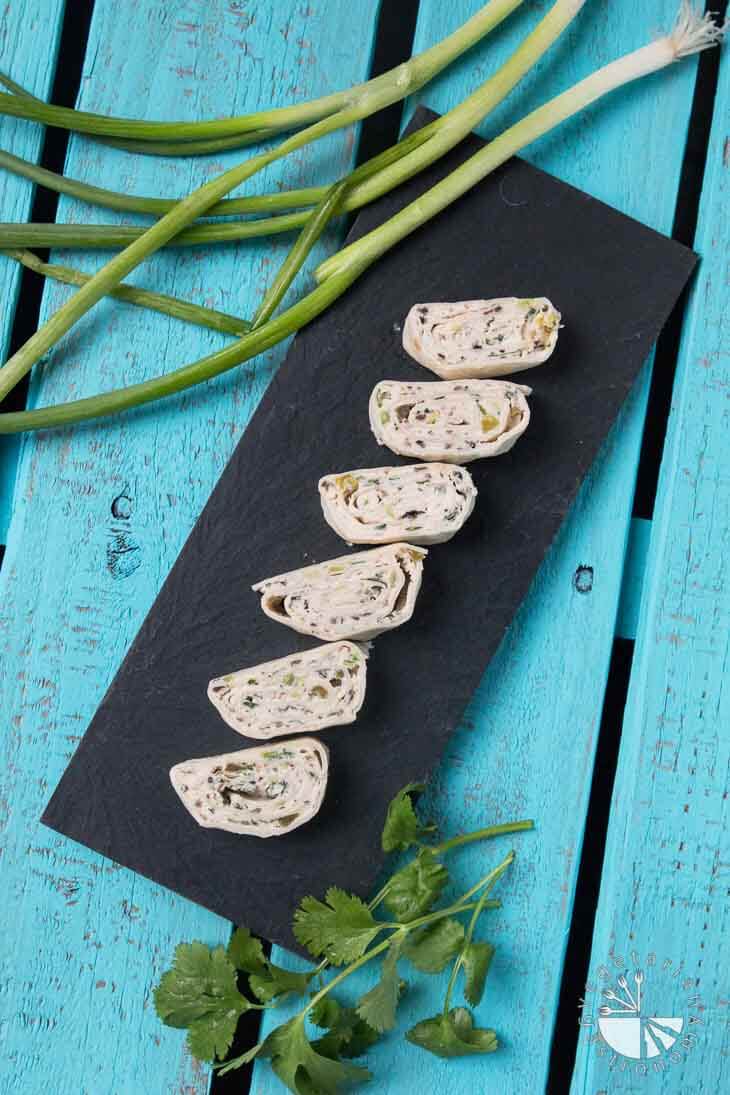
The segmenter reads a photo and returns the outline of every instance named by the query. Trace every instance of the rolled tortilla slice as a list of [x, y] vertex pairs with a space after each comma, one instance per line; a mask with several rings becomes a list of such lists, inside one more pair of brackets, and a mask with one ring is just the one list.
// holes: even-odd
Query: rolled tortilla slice
[[354, 643], [345, 641], [320, 647], [245, 669], [211, 681], [208, 688], [208, 696], [227, 724], [239, 733], [250, 738], [265, 740], [292, 733], [307, 732], [354, 722], [364, 700], [366, 683], [366, 652]]
[[506, 297], [497, 299], [415, 305], [408, 314], [403, 331], [403, 347], [414, 359], [444, 379], [492, 378], [534, 367], [546, 361], [552, 354], [557, 343], [561, 315], [547, 298], [527, 298]]
[[422, 578], [422, 561], [427, 552], [404, 542], [334, 559], [262, 581], [251, 587], [262, 595], [262, 608], [269, 617], [302, 633], [333, 641], [345, 638], [366, 640], [399, 626], [411, 617]]
[[328, 749], [314, 738], [301, 738], [272, 746], [256, 747], [226, 754], [189, 760], [176, 765], [169, 771], [172, 785], [186, 808], [199, 825], [238, 834], [266, 837], [283, 835], [304, 824], [316, 815], [324, 797], [328, 774]]
[[494, 380], [451, 381], [411, 383], [383, 380], [373, 389], [369, 409], [371, 426], [378, 443], [403, 456], [450, 463], [467, 463], [480, 458], [496, 456], [508, 451], [527, 428], [531, 416], [526, 397], [532, 393], [528, 386]]
[[413, 544], [434, 544], [449, 540], [463, 525], [473, 510], [477, 492], [469, 472], [465, 469], [446, 464], [425, 464], [357, 470], [323, 477], [318, 484], [325, 521], [350, 544], [392, 543], [406, 538]]

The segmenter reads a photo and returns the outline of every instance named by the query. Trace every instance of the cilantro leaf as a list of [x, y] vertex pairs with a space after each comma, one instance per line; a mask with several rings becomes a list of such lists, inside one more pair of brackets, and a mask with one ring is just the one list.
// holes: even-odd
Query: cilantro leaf
[[426, 973], [440, 973], [460, 951], [464, 941], [464, 929], [462, 923], [450, 918], [444, 918], [422, 929], [407, 939], [404, 949], [404, 955], [419, 970]]
[[196, 1021], [219, 1011], [224, 1012], [231, 1008], [236, 1009], [240, 1016], [250, 1005], [238, 991], [236, 983], [236, 972], [221, 946], [213, 950], [201, 943], [195, 942], [191, 944], [181, 944], [176, 948], [173, 967], [164, 974], [154, 992], [154, 1002], [157, 1015], [166, 1025], [183, 1029]]
[[421, 792], [424, 788], [424, 784], [410, 783], [399, 791], [389, 804], [381, 840], [383, 852], [391, 852], [397, 850], [403, 851], [416, 842], [419, 831], [419, 822], [410, 795], [414, 792]]
[[385, 958], [382, 963], [380, 979], [375, 986], [364, 995], [357, 1004], [357, 1012], [372, 1028], [381, 1033], [394, 1027], [397, 1006], [401, 993], [401, 984], [396, 966], [401, 950], [400, 943], [392, 943]]
[[264, 954], [261, 941], [252, 935], [246, 927], [240, 927], [234, 932], [227, 949], [228, 958], [236, 969], [252, 974], [265, 972], [267, 965], [267, 960]]
[[465, 997], [470, 1004], [476, 1005], [482, 1000], [486, 978], [495, 950], [491, 944], [484, 942], [471, 942], [464, 948], [462, 963], [466, 979], [464, 990]]
[[321, 999], [310, 1011], [309, 1017], [316, 1026], [327, 1028], [327, 1033], [311, 1044], [316, 1051], [328, 1057], [359, 1057], [380, 1038], [378, 1032], [359, 1016], [354, 1008], [341, 1006], [333, 997], [328, 996]]
[[345, 1010], [334, 997], [328, 995], [323, 997], [312, 1006], [307, 1016], [315, 1026], [324, 1029], [333, 1028], [338, 1022], [342, 1014]]
[[472, 1014], [465, 1008], [454, 1008], [446, 1015], [442, 1013], [434, 1017], [421, 1021], [406, 1033], [406, 1038], [412, 1043], [440, 1057], [450, 1058], [492, 1052], [498, 1048], [497, 1038], [494, 1030], [474, 1028]]
[[234, 1007], [226, 1011], [218, 1011], [191, 1023], [188, 1029], [187, 1044], [192, 1055], [200, 1061], [211, 1061], [224, 1059], [232, 1044], [240, 1013]]
[[295, 938], [316, 957], [324, 955], [334, 965], [345, 965], [360, 958], [382, 927], [373, 917], [366, 904], [360, 899], [336, 887], [331, 887], [326, 893], [326, 904], [312, 897], [304, 898], [295, 912], [293, 927]]
[[230, 961], [236, 968], [249, 974], [249, 985], [251, 990], [260, 1001], [267, 1003], [275, 998], [290, 994], [302, 995], [306, 993], [313, 974], [300, 973], [277, 966], [266, 957], [260, 940], [253, 936], [246, 927], [237, 928], [229, 944], [227, 953]]
[[263, 972], [251, 974], [249, 978], [249, 984], [252, 992], [262, 1003], [267, 1003], [274, 999], [291, 994], [298, 995], [304, 995], [307, 991], [314, 972], [304, 973], [288, 970], [267, 961]]
[[448, 871], [436, 858], [430, 850], [424, 849], [412, 861], [392, 876], [384, 901], [386, 907], [400, 923], [407, 923], [425, 914], [439, 897], [449, 880]]
[[325, 1056], [317, 1052], [306, 1036], [303, 1017], [299, 1016], [278, 1027], [268, 1036], [258, 1054], [270, 1058], [273, 1070], [294, 1095], [336, 1095], [341, 1086], [365, 1081], [371, 1078], [371, 1073], [366, 1069]]
[[368, 1023], [357, 1015], [355, 1009], [348, 1009], [348, 1021], [352, 1023], [347, 1037], [341, 1036], [339, 1031], [334, 1032], [341, 1039], [339, 1047], [339, 1055], [346, 1058], [356, 1058], [361, 1056], [379, 1040], [379, 1033]]

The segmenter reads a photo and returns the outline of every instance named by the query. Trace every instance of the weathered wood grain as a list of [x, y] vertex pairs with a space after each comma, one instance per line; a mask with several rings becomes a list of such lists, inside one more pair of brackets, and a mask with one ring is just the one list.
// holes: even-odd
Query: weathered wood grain
[[[685, 1032], [696, 1036], [695, 1046], [676, 1045], [680, 1061], [667, 1061], [667, 1075], [637, 1075], [636, 1064], [624, 1073], [625, 1060], [599, 1056], [594, 1027], [583, 1027], [572, 1087], [573, 1093], [659, 1091], [683, 1095], [727, 1090], [730, 1051], [728, 893], [730, 854], [728, 800], [730, 700], [730, 578], [727, 571], [730, 542], [730, 347], [727, 342], [730, 323], [730, 55], [724, 51], [696, 239], [702, 260], [685, 322], [649, 548], [639, 626], [615, 786], [591, 960], [591, 980], [600, 991], [599, 966], [613, 958], [632, 969], [631, 951], [635, 949], [660, 1015], [685, 1017]], [[670, 971], [646, 966], [649, 953], [655, 952], [658, 966], [670, 959]], [[703, 1020], [690, 1026], [691, 1014]]]
[[[4, 4], [0, 21], [0, 70], [14, 74], [16, 79], [38, 96], [46, 97], [52, 84], [65, 0], [12, 0]], [[14, 437], [0, 438], [0, 544], [4, 544], [9, 520], [19, 443]], [[3, 148], [12, 148], [17, 155], [37, 162], [41, 150], [42, 132], [40, 128], [18, 119], [3, 118], [0, 139]], [[0, 355], [5, 358], [14, 317], [20, 280], [20, 269], [14, 264], [3, 260], [0, 264], [0, 300], [4, 301], [0, 320]], [[0, 207], [3, 217], [13, 221], [28, 220], [33, 191], [27, 183], [3, 171], [0, 175]], [[42, 34], [44, 49], [37, 49], [38, 39]]]
[[[218, 383], [136, 416], [24, 441], [6, 553], [0, 582], [3, 847], [2, 929], [4, 941], [0, 1086], [5, 1092], [54, 1090], [88, 1095], [203, 1092], [209, 1075], [186, 1055], [181, 1034], [161, 1028], [152, 1011], [150, 991], [178, 941], [198, 937], [212, 943], [227, 937], [228, 924], [40, 827], [37, 819], [283, 352], [281, 348]], [[97, 0], [78, 102], [86, 109], [152, 117], [196, 118], [239, 112], [325, 93], [367, 76], [377, 7], [375, 0], [350, 0], [347, 5], [225, 0]], [[58, 401], [147, 377], [194, 359], [223, 344], [223, 338], [161, 317], [103, 302], [36, 374], [31, 403]], [[213, 251], [171, 252], [138, 272], [140, 284], [250, 315], [289, 244], [282, 240]], [[213, 161], [174, 162], [134, 157], [73, 138], [67, 160], [67, 173], [137, 193], [184, 193], [237, 155]], [[342, 134], [298, 156], [260, 181], [261, 188], [323, 181], [346, 169], [353, 158], [353, 137]], [[41, 51], [37, 30], [17, 38], [11, 70], [26, 81]], [[112, 220], [114, 215], [62, 200], [59, 220]], [[3, 145], [28, 154], [14, 141], [23, 124], [2, 121]], [[65, 298], [66, 290], [49, 286], [44, 299], [45, 317]], [[99, 258], [74, 256], [90, 270]], [[18, 214], [3, 205], [8, 220]]]
[[[518, 863], [499, 891], [506, 905], [484, 931], [499, 947], [479, 1016], [486, 1025], [495, 1025], [504, 1044], [501, 1052], [487, 1059], [443, 1062], [391, 1035], [369, 1055], [380, 1092], [492, 1090], [517, 1095], [533, 1095], [544, 1090], [555, 1010], [569, 925], [602, 702], [615, 625], [647, 391], [648, 371], [637, 389], [496, 658], [491, 665], [457, 735], [453, 739], [430, 795], [430, 807], [448, 833], [519, 816], [534, 816], [540, 831], [517, 842]], [[662, 231], [670, 230], [694, 79], [691, 63], [615, 97], [546, 139], [526, 154], [533, 162]], [[654, 0], [638, 6], [630, 0], [616, 0], [611, 4], [588, 4], [574, 28], [481, 131], [492, 133], [607, 60], [649, 41], [656, 28], [671, 24], [676, 13], [675, 0]], [[428, 106], [444, 111], [490, 74], [549, 4], [530, 4], [420, 97]], [[445, 4], [422, 0], [415, 49], [434, 41], [475, 8], [471, 0]], [[439, 1011], [444, 984], [419, 986], [403, 1003], [403, 1024]], [[459, 882], [478, 877], [507, 847], [464, 849], [454, 866]], [[281, 1088], [266, 1066], [256, 1066], [255, 1095], [273, 1095]], [[504, 194], [505, 202], [520, 201], [520, 195]]]

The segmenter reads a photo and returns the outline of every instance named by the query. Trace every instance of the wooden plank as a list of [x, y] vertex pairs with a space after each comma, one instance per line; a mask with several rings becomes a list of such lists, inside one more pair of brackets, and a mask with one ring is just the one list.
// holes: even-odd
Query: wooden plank
[[[491, 920], [490, 937], [499, 947], [481, 1016], [500, 1031], [503, 1050], [488, 1059], [443, 1062], [390, 1035], [369, 1056], [382, 1092], [433, 1091], [460, 1092], [489, 1084], [490, 1090], [533, 1095], [544, 1088], [604, 690], [615, 626], [648, 383], [647, 369], [533, 587], [450, 746], [430, 793], [430, 807], [447, 833], [520, 816], [536, 817], [540, 833], [518, 841], [519, 862], [501, 891], [506, 907]], [[527, 158], [661, 231], [670, 230], [694, 80], [694, 66], [691, 62], [658, 79], [630, 89], [542, 141]], [[609, 59], [647, 42], [657, 28], [673, 23], [676, 0], [653, 0], [638, 6], [630, 0], [616, 0], [610, 5], [589, 5], [571, 31], [518, 92], [481, 130], [486, 134], [499, 129]], [[506, 57], [549, 3], [531, 4], [420, 96], [426, 104], [442, 111], [455, 104]], [[431, 43], [475, 9], [472, 0], [422, 0], [415, 49]], [[403, 1004], [403, 1024], [439, 1011], [444, 985], [433, 986], [423, 983]], [[462, 850], [454, 868], [459, 881], [477, 878], [505, 847]], [[265, 1065], [256, 1067], [255, 1095], [275, 1095], [280, 1086]], [[274, 1016], [267, 1014], [263, 1029], [270, 1029]]]
[[[51, 1067], [54, 1090], [77, 1093], [203, 1092], [209, 1072], [191, 1062], [179, 1033], [163, 1030], [153, 1013], [149, 992], [181, 939], [224, 940], [230, 928], [224, 922], [40, 827], [37, 819], [283, 352], [281, 348], [217, 383], [138, 415], [24, 441], [0, 594], [3, 734], [2, 789], [4, 831], [2, 931], [7, 945], [3, 976], [0, 1088], [47, 1089]], [[244, 5], [223, 0], [96, 1], [79, 102], [85, 109], [192, 119], [257, 109], [332, 91], [367, 76], [377, 4], [372, 0], [352, 0], [347, 5], [291, 4], [283, 0]], [[105, 302], [59, 347], [32, 385], [31, 403], [54, 402], [140, 379], [195, 359], [225, 342], [218, 335]], [[249, 315], [290, 243], [282, 239], [249, 246], [170, 253], [139, 272], [138, 283]], [[67, 173], [137, 193], [184, 193], [237, 155], [210, 161], [173, 162], [129, 156], [74, 138], [68, 154]], [[353, 139], [341, 134], [269, 173], [260, 188], [324, 181], [352, 164]], [[62, 200], [59, 218], [66, 221], [111, 220], [113, 215]], [[44, 317], [66, 297], [66, 290], [49, 286], [44, 299]], [[77, 262], [91, 270], [99, 257], [86, 256]], [[38, 43], [30, 35], [25, 46], [32, 53]]]
[[[645, 998], [665, 1016], [684, 1016], [685, 1032], [697, 1035], [695, 1046], [675, 1045], [680, 1061], [663, 1061], [669, 1071], [661, 1090], [683, 1093], [726, 1090], [729, 1055], [727, 973], [730, 963], [730, 943], [727, 930], [727, 877], [730, 858], [728, 791], [730, 700], [727, 671], [730, 658], [730, 582], [728, 578], [728, 545], [730, 541], [730, 458], [728, 404], [730, 361], [727, 334], [730, 324], [730, 142], [730, 54], [724, 50], [695, 245], [702, 259], [685, 322], [652, 528], [640, 620], [611, 813], [591, 961], [592, 982], [600, 989], [599, 966], [617, 954], [634, 975], [630, 952], [634, 949], [646, 975]], [[601, 1055], [591, 1041], [596, 1028], [584, 1026], [571, 1090], [577, 1095], [610, 1087], [611, 1092], [634, 1092], [649, 1081], [636, 1074], [644, 1063]], [[657, 955], [657, 966], [650, 966], [647, 955]], [[690, 1026], [691, 1016], [704, 1021]]]
[[[65, 0], [11, 0], [4, 4], [0, 29], [0, 70], [10, 74], [40, 98], [47, 96], [53, 82]], [[0, 126], [0, 142], [3, 148], [13, 148], [16, 154], [37, 163], [41, 151], [42, 133], [40, 128], [18, 119], [5, 117]], [[9, 520], [19, 444], [16, 438], [0, 438], [0, 544], [4, 544]], [[0, 298], [5, 304], [0, 322], [0, 356], [5, 359], [14, 318], [20, 281], [20, 267], [3, 259], [0, 263]], [[29, 216], [33, 193], [33, 186], [4, 171], [0, 176], [0, 208], [7, 220], [24, 221]], [[44, 50], [37, 49], [39, 34], [44, 40]]]
[[651, 521], [640, 518], [633, 518], [631, 523], [624, 567], [624, 574], [621, 591], [616, 628], [617, 637], [632, 640], [636, 637], [649, 541], [651, 534]]

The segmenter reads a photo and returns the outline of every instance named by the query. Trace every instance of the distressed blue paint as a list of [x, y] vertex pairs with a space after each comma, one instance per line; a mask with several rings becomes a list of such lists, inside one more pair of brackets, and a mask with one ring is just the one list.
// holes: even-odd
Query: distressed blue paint
[[[377, 1076], [378, 1090], [393, 1095], [439, 1090], [455, 1095], [474, 1089], [528, 1095], [544, 1091], [549, 1054], [606, 679], [615, 626], [649, 378], [647, 367], [503, 644], [489, 668], [430, 788], [428, 805], [445, 832], [466, 831], [491, 822], [530, 815], [538, 820], [538, 832], [517, 841], [518, 863], [500, 890], [505, 909], [492, 915], [485, 934], [499, 946], [479, 1018], [498, 1029], [504, 1048], [490, 1058], [443, 1062], [391, 1035], [368, 1056]], [[531, 161], [662, 231], [670, 230], [694, 80], [694, 63], [624, 92], [541, 142], [526, 155]], [[658, 27], [673, 23], [677, 0], [615, 0], [610, 4], [589, 4], [572, 30], [481, 131], [494, 132], [616, 55], [644, 44]], [[422, 93], [418, 100], [442, 111], [455, 104], [502, 60], [548, 6], [546, 2], [526, 5], [494, 37]], [[471, 0], [422, 0], [415, 49], [430, 44], [475, 10]], [[422, 984], [402, 1006], [404, 1025], [439, 1011], [444, 984]], [[508, 845], [499, 847], [462, 849], [455, 866], [459, 882], [478, 878]], [[256, 1067], [255, 1095], [275, 1095], [281, 1088], [264, 1066]], [[594, 568], [591, 593], [578, 593], [574, 583], [580, 566]]]
[[[230, 927], [212, 915], [39, 826], [37, 819], [284, 351], [282, 347], [226, 378], [161, 407], [128, 418], [24, 440], [0, 591], [3, 862], [0, 1087], [4, 1093], [54, 1091], [79, 1095], [194, 1095], [208, 1087], [208, 1070], [195, 1065], [184, 1050], [181, 1034], [163, 1029], [154, 1016], [149, 993], [178, 941], [198, 937], [212, 943], [226, 938]], [[324, 93], [367, 77], [377, 5], [373, 0], [352, 0], [346, 5], [273, 1], [243, 4], [229, 0], [97, 0], [79, 95], [83, 109], [193, 119], [255, 109]], [[49, 403], [136, 381], [196, 358], [225, 343], [221, 336], [108, 302], [97, 307], [39, 371], [32, 386], [31, 403]], [[250, 315], [289, 244], [281, 241], [158, 257], [137, 274], [138, 283]], [[183, 193], [235, 158], [235, 153], [212, 161], [172, 162], [126, 155], [80, 139], [70, 141], [67, 173], [137, 193]], [[344, 172], [352, 162], [352, 140], [342, 134], [266, 174], [259, 187], [307, 185]], [[22, 80], [32, 75], [39, 39], [38, 31], [15, 44], [28, 55], [3, 61]], [[112, 221], [115, 215], [62, 200], [59, 220]], [[21, 124], [2, 120], [2, 144], [28, 155], [19, 138]], [[42, 310], [45, 317], [66, 297], [67, 289], [48, 285]], [[6, 219], [22, 215], [25, 208], [2, 206]], [[92, 270], [99, 257], [80, 256], [78, 264]]]
[[[64, 4], [64, 0], [15, 0], [4, 4], [0, 24], [0, 70], [13, 74], [17, 80], [40, 97], [46, 96], [52, 84]], [[19, 445], [17, 438], [0, 437], [0, 544], [4, 544], [9, 520]], [[6, 118], [2, 121], [0, 142], [4, 148], [12, 148], [16, 154], [37, 163], [40, 153], [42, 134], [39, 128], [23, 121]], [[8, 173], [0, 172], [0, 206], [3, 218], [9, 221], [25, 221], [29, 215], [33, 191], [29, 184]], [[14, 316], [20, 279], [20, 268], [4, 260], [0, 264], [0, 299], [4, 303], [0, 320], [0, 355], [5, 359]], [[38, 49], [39, 36], [43, 37], [44, 49]]]
[[651, 520], [636, 518], [631, 521], [616, 629], [617, 638], [635, 639], [637, 630], [651, 529]]
[[574, 1095], [591, 1095], [598, 1090], [689, 1095], [727, 1091], [730, 1048], [727, 979], [730, 960], [728, 913], [728, 769], [730, 765], [730, 578], [728, 571], [730, 549], [730, 355], [726, 336], [730, 327], [730, 217], [730, 53], [724, 52], [695, 244], [702, 261], [685, 322], [647, 562], [647, 574], [611, 813], [591, 962], [592, 976], [611, 953], [624, 956], [635, 947], [644, 965], [649, 951], [684, 967], [680, 978], [668, 980], [648, 969], [647, 991], [654, 987], [661, 1015], [687, 1015], [688, 996], [697, 991], [706, 1007], [696, 1043], [664, 1076], [640, 1077], [610, 1069], [590, 1043], [591, 1028], [583, 1029], [572, 1089]]

